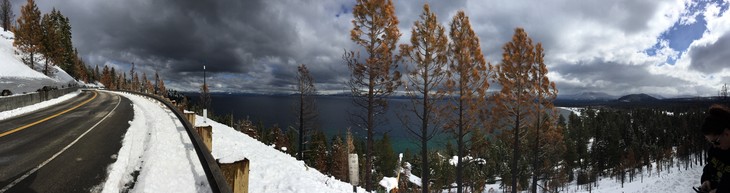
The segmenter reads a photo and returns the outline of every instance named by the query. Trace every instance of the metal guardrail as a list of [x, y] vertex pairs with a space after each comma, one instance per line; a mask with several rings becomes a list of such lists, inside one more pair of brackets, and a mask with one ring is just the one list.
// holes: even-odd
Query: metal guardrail
[[198, 135], [193, 126], [177, 108], [169, 102], [156, 95], [151, 94], [125, 90], [110, 90], [113, 91], [126, 92], [156, 99], [166, 105], [177, 117], [183, 124], [188, 135], [192, 141], [193, 146], [203, 167], [211, 188], [214, 193], [232, 193], [232, 191], [228, 185], [216, 160], [212, 156], [210, 152], [204, 144], [202, 138]]

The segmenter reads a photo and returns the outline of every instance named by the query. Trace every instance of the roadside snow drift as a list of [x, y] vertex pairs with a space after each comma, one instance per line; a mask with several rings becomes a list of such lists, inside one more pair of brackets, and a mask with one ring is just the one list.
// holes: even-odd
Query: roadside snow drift
[[68, 94], [61, 96], [57, 98], [45, 101], [31, 105], [15, 109], [0, 112], [0, 120], [2, 120], [21, 115], [28, 113], [60, 103], [72, 98], [75, 97], [81, 93], [81, 90], [77, 90], [79, 91], [72, 92]]

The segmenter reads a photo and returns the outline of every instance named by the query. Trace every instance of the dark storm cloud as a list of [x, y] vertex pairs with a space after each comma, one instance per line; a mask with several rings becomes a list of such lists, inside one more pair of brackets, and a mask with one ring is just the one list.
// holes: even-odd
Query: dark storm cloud
[[716, 42], [703, 46], [699, 46], [692, 48], [689, 54], [692, 58], [690, 68], [704, 73], [711, 74], [722, 71], [723, 69], [730, 68], [730, 36], [727, 32], [719, 38]]
[[178, 76], [201, 76], [202, 66], [206, 65], [207, 69], [214, 77], [218, 73], [234, 74], [222, 80], [223, 90], [234, 90], [240, 87], [264, 88], [260, 85], [284, 88], [290, 87], [296, 72], [296, 65], [304, 62], [322, 83], [340, 80], [347, 68], [336, 66], [341, 60], [342, 49], [348, 46], [347, 30], [341, 24], [349, 27], [350, 12], [341, 8], [346, 4], [331, 3], [331, 7], [319, 5], [313, 2], [248, 0], [217, 0], [209, 1], [187, 0], [171, 0], [149, 1], [144, 0], [112, 1], [72, 0], [68, 1], [46, 1], [38, 3], [44, 13], [55, 7], [72, 20], [75, 45], [91, 64], [104, 64], [110, 61], [128, 72], [128, 64], [134, 62], [140, 70], [160, 70], [165, 78], [180, 81], [178, 89], [188, 89], [183, 85], [194, 82]]

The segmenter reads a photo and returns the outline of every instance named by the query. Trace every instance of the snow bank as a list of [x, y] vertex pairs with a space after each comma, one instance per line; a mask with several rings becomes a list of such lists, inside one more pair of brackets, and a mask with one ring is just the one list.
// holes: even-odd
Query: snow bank
[[[486, 160], [482, 158], [475, 158], [471, 156], [465, 156], [463, 157], [462, 158], [462, 163], [465, 163], [473, 160], [479, 164], [486, 164]], [[449, 160], [449, 164], [455, 166], [457, 165], [458, 161], [458, 156], [454, 156], [450, 159]]]
[[31, 69], [20, 60], [20, 56], [15, 55], [15, 49], [13, 45], [14, 34], [9, 31], [0, 31], [0, 63], [2, 66], [2, 70], [0, 70], [0, 77], [13, 77], [36, 78], [43, 78], [48, 79], [48, 77], [41, 73]]
[[28, 113], [57, 104], [63, 102], [80, 94], [81, 92], [79, 89], [78, 91], [72, 92], [70, 93], [57, 98], [45, 101], [32, 105], [11, 110], [4, 111], [0, 112], [0, 120], [4, 120], [13, 117]]
[[[677, 167], [671, 168], [671, 173], [668, 173], [666, 170], [657, 175], [656, 169], [653, 169], [650, 177], [648, 173], [644, 174], [643, 184], [641, 181], [641, 175], [636, 176], [633, 182], [629, 183], [624, 183], [623, 188], [620, 182], [615, 179], [610, 179], [606, 178], [599, 181], [598, 186], [593, 188], [592, 192], [597, 193], [609, 193], [618, 192], [631, 193], [654, 192], [679, 193], [694, 192], [691, 187], [698, 186], [702, 172], [703, 166], [695, 166], [685, 171], [683, 166], [681, 170]], [[576, 187], [575, 185], [571, 185], [571, 190], [566, 192], [589, 192], [586, 190], [581, 190], [575, 191]]]
[[379, 186], [380, 185], [386, 189], [386, 192], [390, 192], [393, 189], [398, 187], [398, 185], [397, 178], [393, 177], [385, 177], [379, 182]]
[[[117, 93], [131, 100], [133, 104], [134, 116], [129, 128], [122, 141], [122, 146], [117, 156], [117, 160], [108, 168], [109, 174], [107, 179], [103, 186], [103, 192], [121, 192], [133, 185], [134, 187], [128, 192], [174, 192], [178, 193], [193, 192], [211, 192], [206, 176], [186, 131], [183, 125], [172, 112], [159, 102], [139, 96], [125, 93]], [[134, 173], [138, 174], [135, 181]]]
[[[264, 144], [254, 139], [243, 133], [236, 131], [232, 128], [217, 122], [208, 119], [206, 123], [213, 127], [213, 148], [212, 153], [213, 157], [223, 163], [231, 163], [246, 158], [250, 160], [249, 186], [249, 192], [275, 192], [280, 193], [297, 192], [310, 193], [308, 192], [330, 193], [352, 192], [352, 185], [323, 174], [315, 169], [305, 166], [304, 161], [299, 161], [289, 155]], [[196, 116], [196, 125], [202, 125], [204, 120], [202, 116]], [[365, 192], [363, 188], [358, 188], [357, 192]]]

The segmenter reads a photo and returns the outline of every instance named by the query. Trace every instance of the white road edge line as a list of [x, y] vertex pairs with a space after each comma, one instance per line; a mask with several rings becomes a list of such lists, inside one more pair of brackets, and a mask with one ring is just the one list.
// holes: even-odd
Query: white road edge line
[[34, 173], [42, 167], [54, 159], [69, 148], [76, 143], [89, 132], [92, 130], [107, 118], [114, 111], [115, 111], [121, 102], [121, 96], [117, 95], [118, 99], [119, 99], [117, 105], [103, 118], [89, 129], [60, 151], [55, 154], [50, 158], [39, 165], [22, 176], [6, 186], [2, 189], [0, 189], [0, 193], [4, 193], [17, 184]]

